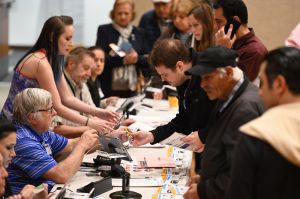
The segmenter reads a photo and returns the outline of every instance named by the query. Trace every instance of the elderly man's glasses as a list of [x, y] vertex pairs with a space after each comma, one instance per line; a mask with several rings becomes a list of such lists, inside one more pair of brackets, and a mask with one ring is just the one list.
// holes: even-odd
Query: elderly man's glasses
[[42, 112], [46, 111], [52, 114], [53, 112], [53, 106], [52, 106], [48, 109], [40, 109], [36, 111], [33, 112]]

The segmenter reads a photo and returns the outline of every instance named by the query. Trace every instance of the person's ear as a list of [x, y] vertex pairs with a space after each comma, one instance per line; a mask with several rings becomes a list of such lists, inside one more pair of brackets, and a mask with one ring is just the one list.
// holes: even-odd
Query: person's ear
[[28, 113], [27, 116], [27, 122], [30, 124], [35, 124], [36, 122], [34, 115], [34, 113], [30, 112], [32, 113]]
[[176, 68], [181, 71], [185, 71], [184, 64], [182, 61], [177, 61], [176, 64]]
[[72, 71], [75, 70], [76, 66], [76, 62], [73, 60], [69, 60], [68, 64], [68, 68]]
[[226, 77], [228, 80], [232, 80], [233, 78], [233, 68], [229, 66], [228, 66], [225, 68], [226, 72]]
[[111, 19], [112, 20], [114, 20], [114, 10], [111, 10], [109, 16]]
[[282, 96], [286, 91], [288, 88], [285, 78], [281, 75], [279, 75], [274, 79], [272, 87], [278, 96]]
[[239, 17], [237, 16], [233, 16], [233, 18], [234, 20], [239, 22], [240, 24], [241, 22], [241, 21]]

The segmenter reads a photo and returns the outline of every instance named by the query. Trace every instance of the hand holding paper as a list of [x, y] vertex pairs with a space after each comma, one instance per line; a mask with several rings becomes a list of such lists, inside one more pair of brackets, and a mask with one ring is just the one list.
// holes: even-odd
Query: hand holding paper
[[145, 145], [145, 144], [153, 142], [154, 138], [152, 133], [151, 132], [139, 131], [137, 132], [132, 133], [133, 139], [132, 144], [135, 146]]
[[201, 176], [197, 174], [198, 175], [191, 176], [188, 181], [186, 185], [186, 186], [190, 186], [192, 184], [196, 183], [196, 184], [200, 183], [201, 179]]
[[192, 148], [193, 151], [199, 153], [203, 151], [205, 146], [200, 139], [198, 135], [198, 132], [196, 131], [194, 132], [193, 132], [189, 135], [181, 139], [184, 143], [189, 144]]
[[131, 51], [125, 55], [124, 59], [123, 63], [124, 61], [124, 64], [129, 65], [134, 64], [136, 63], [138, 59], [138, 55], [135, 50], [133, 50]]

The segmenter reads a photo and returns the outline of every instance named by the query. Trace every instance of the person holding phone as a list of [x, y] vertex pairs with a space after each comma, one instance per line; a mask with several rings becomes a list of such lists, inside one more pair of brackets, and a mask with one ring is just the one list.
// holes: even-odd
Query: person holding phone
[[268, 53], [267, 49], [260, 39], [254, 34], [253, 28], [249, 28], [247, 24], [248, 22], [248, 13], [247, 8], [244, 2], [240, 0], [216, 0], [213, 4], [214, 11], [215, 17], [215, 26], [216, 44], [219, 45], [236, 50], [238, 54], [238, 65], [243, 71], [248, 78], [257, 85], [259, 85], [258, 77], [259, 67], [264, 57]]
[[11, 162], [12, 158], [16, 156], [14, 148], [16, 144], [17, 137], [16, 133], [16, 129], [13, 124], [5, 120], [0, 120], [0, 179], [0, 198], [17, 199], [21, 198], [24, 199], [44, 199], [48, 198], [48, 188], [47, 184], [41, 184], [40, 186], [36, 187], [30, 184], [25, 185], [19, 193], [15, 194], [12, 193], [10, 187], [10, 183], [7, 179], [8, 175], [6, 169]]

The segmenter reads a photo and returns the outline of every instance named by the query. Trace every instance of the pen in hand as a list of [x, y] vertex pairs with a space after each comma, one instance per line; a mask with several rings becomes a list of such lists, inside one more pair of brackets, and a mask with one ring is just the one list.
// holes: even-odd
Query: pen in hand
[[121, 123], [125, 116], [125, 112], [123, 112], [123, 113], [119, 120], [115, 125], [113, 128], [113, 130], [117, 130], [121, 125]]

